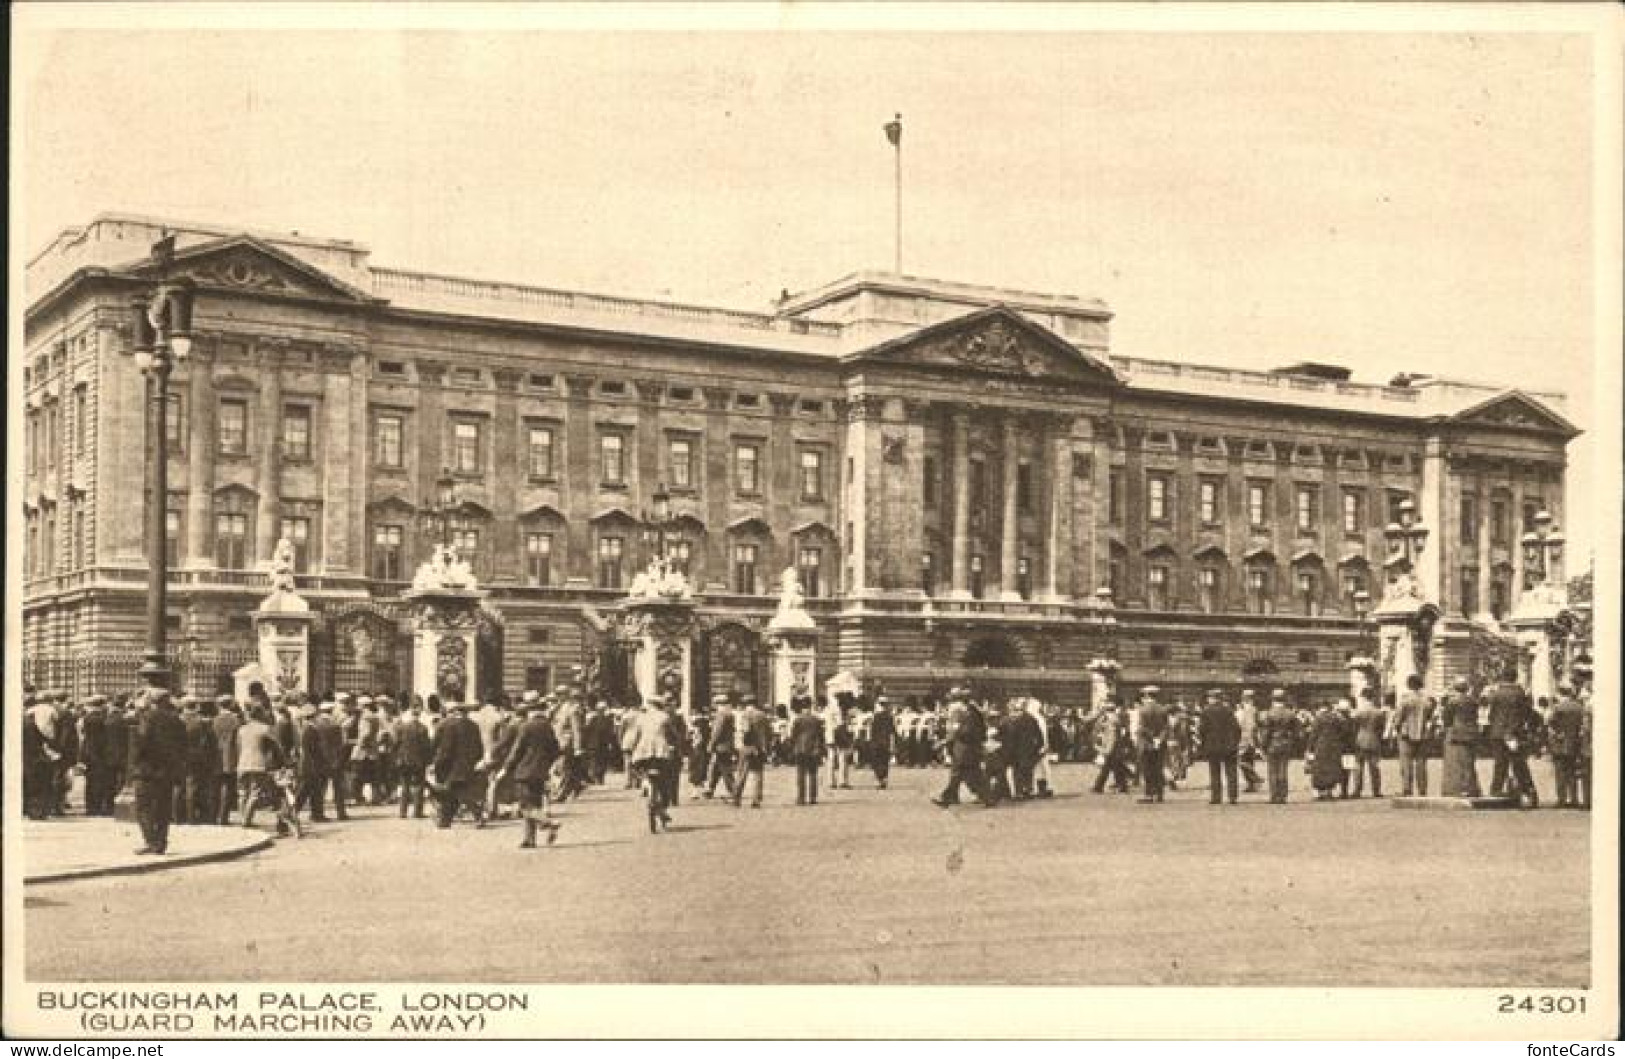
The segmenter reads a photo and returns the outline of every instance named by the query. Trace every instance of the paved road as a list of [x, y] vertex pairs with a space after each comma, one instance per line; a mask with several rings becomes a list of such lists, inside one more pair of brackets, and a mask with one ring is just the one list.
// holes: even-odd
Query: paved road
[[1588, 976], [1588, 814], [1572, 812], [1400, 812], [1379, 801], [1209, 807], [1203, 790], [1180, 790], [1162, 807], [1080, 792], [1093, 768], [1061, 769], [1056, 799], [1003, 808], [938, 810], [924, 796], [943, 780], [941, 771], [898, 770], [892, 791], [839, 790], [815, 808], [789, 806], [794, 776], [787, 769], [769, 773], [769, 807], [758, 811], [684, 801], [671, 834], [650, 837], [632, 792], [606, 787], [563, 809], [563, 835], [555, 848], [521, 852], [516, 824], [444, 832], [376, 810], [241, 861], [128, 879], [66, 883], [28, 895], [28, 972], [31, 979], [808, 983], [1583, 986]]

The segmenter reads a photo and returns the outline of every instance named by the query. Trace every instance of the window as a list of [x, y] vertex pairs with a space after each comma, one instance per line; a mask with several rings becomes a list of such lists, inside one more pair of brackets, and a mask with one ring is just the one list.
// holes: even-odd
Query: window
[[294, 551], [294, 568], [296, 572], [304, 572], [308, 569], [310, 538], [310, 519], [305, 517], [285, 517], [280, 520], [279, 531], [279, 539], [286, 539], [292, 544]]
[[921, 554], [921, 593], [928, 597], [934, 595], [936, 585], [935, 580], [935, 562], [933, 552], [926, 551]]
[[82, 384], [75, 387], [73, 391], [74, 451], [76, 455], [83, 455], [85, 451], [87, 431], [87, 387]]
[[382, 361], [378, 363], [377, 369], [379, 374], [384, 375], [404, 377], [406, 373], [405, 363], [392, 361]]
[[1147, 512], [1149, 520], [1153, 522], [1165, 522], [1169, 521], [1168, 498], [1170, 483], [1166, 475], [1152, 474], [1147, 478]]
[[985, 577], [983, 556], [979, 554], [970, 555], [969, 566], [969, 586], [972, 597], [979, 599], [983, 597], [985, 589]]
[[1315, 486], [1299, 485], [1296, 490], [1295, 519], [1298, 532], [1309, 533], [1314, 531], [1318, 523], [1319, 511], [1318, 512], [1319, 490]]
[[54, 468], [58, 465], [60, 450], [60, 408], [58, 403], [53, 399], [46, 409], [46, 459], [48, 468]]
[[1247, 571], [1248, 607], [1253, 613], [1268, 614], [1273, 613], [1273, 580], [1270, 569], [1259, 567], [1252, 567]]
[[1344, 572], [1342, 579], [1342, 591], [1343, 599], [1353, 608], [1354, 600], [1359, 593], [1368, 591], [1366, 574], [1362, 571], [1350, 569]]
[[528, 584], [534, 586], [545, 586], [551, 584], [551, 566], [553, 539], [550, 533], [528, 533], [525, 542], [525, 568]]
[[1220, 648], [1212, 646], [1205, 646], [1201, 648], [1201, 660], [1207, 662], [1218, 662], [1221, 658], [1221, 653]]
[[1166, 644], [1153, 644], [1149, 646], [1149, 658], [1153, 661], [1167, 661], [1171, 657], [1170, 646]]
[[372, 574], [374, 579], [385, 581], [398, 581], [403, 579], [403, 526], [396, 524], [384, 524], [373, 527]]
[[82, 504], [76, 501], [72, 509], [70, 527], [71, 569], [81, 569], [84, 565], [84, 514]]
[[458, 367], [453, 370], [453, 380], [456, 384], [470, 386], [478, 386], [481, 381], [481, 374], [478, 368], [464, 367]]
[[532, 373], [527, 376], [527, 386], [534, 390], [552, 390], [554, 387], [554, 376], [547, 374], [542, 374]]
[[247, 404], [239, 400], [222, 400], [219, 405], [218, 438], [218, 449], [221, 455], [244, 455], [247, 450]]
[[1345, 490], [1342, 494], [1342, 527], [1345, 534], [1360, 534], [1363, 530], [1362, 495], [1358, 492], [1353, 490]]
[[42, 555], [44, 567], [43, 572], [47, 577], [56, 573], [56, 552], [57, 538], [56, 505], [46, 503], [43, 507], [43, 526]]
[[1169, 568], [1165, 565], [1158, 564], [1147, 567], [1147, 583], [1148, 605], [1152, 610], [1161, 610], [1166, 609], [1168, 604], [1167, 593], [1169, 574]]
[[666, 548], [666, 559], [671, 566], [685, 575], [690, 573], [692, 558], [692, 542], [686, 538], [675, 538], [667, 541]]
[[625, 437], [617, 433], [605, 433], [600, 436], [600, 485], [615, 487], [625, 486]]
[[246, 513], [221, 512], [216, 515], [216, 565], [222, 569], [243, 569], [246, 565], [248, 522]]
[[674, 437], [669, 440], [668, 451], [668, 478], [674, 488], [683, 489], [691, 489], [694, 483], [693, 468], [693, 441], [685, 437]]
[[928, 507], [935, 506], [938, 502], [937, 464], [935, 456], [925, 456], [922, 461], [923, 474], [922, 489], [922, 501]]
[[822, 595], [821, 575], [822, 561], [822, 550], [814, 547], [805, 547], [799, 550], [798, 563], [803, 593], [809, 598], [815, 598]]
[[402, 467], [403, 416], [397, 414], [378, 414], [374, 420], [373, 443], [373, 457], [376, 467], [387, 469], [398, 469]]
[[1218, 482], [1210, 479], [1200, 481], [1198, 489], [1199, 515], [1201, 523], [1205, 526], [1213, 526], [1219, 522], [1219, 492], [1220, 486]]
[[1219, 608], [1219, 572], [1217, 568], [1209, 566], [1204, 566], [1198, 570], [1197, 577], [1199, 604], [1203, 612], [1208, 613], [1216, 612]]
[[815, 415], [823, 413], [823, 402], [816, 400], [802, 400], [799, 406], [801, 412]]
[[1460, 572], [1460, 611], [1463, 616], [1470, 617], [1478, 612], [1478, 577], [1476, 567], [1463, 567]]
[[1389, 491], [1388, 496], [1388, 523], [1402, 523], [1401, 509], [1410, 499], [1409, 493], [1402, 491]]
[[178, 565], [180, 560], [180, 545], [182, 537], [182, 516], [179, 511], [171, 509], [166, 511], [165, 524], [165, 553], [167, 566], [172, 569]]
[[1312, 648], [1299, 649], [1297, 656], [1299, 664], [1310, 665], [1318, 664], [1319, 658], [1317, 650]]
[[1117, 525], [1121, 523], [1122, 503], [1122, 471], [1113, 467], [1109, 472], [1108, 481], [1108, 520], [1110, 524]]
[[605, 536], [598, 539], [598, 584], [601, 589], [620, 589], [622, 585], [622, 566], [624, 551], [624, 539], [617, 536]]
[[736, 491], [741, 494], [748, 495], [758, 494], [760, 488], [759, 471], [759, 447], [754, 444], [737, 444], [735, 448], [735, 465]]
[[311, 457], [311, 410], [308, 406], [298, 405], [291, 405], [283, 408], [282, 453], [284, 460], [308, 461]]
[[1491, 502], [1491, 545], [1504, 548], [1508, 543], [1508, 506], [1505, 500], [1498, 499]]
[[1258, 482], [1250, 482], [1247, 487], [1248, 518], [1250, 527], [1257, 529], [1266, 528], [1269, 520], [1269, 491], [1266, 483]]
[[529, 427], [528, 432], [528, 474], [530, 478], [544, 480], [553, 478], [554, 472], [554, 433], [552, 427]]
[[478, 474], [481, 469], [481, 428], [479, 423], [465, 420], [458, 420], [453, 423], [453, 453], [452, 468], [454, 472], [464, 474]]
[[738, 594], [755, 594], [757, 590], [756, 568], [759, 551], [758, 546], [752, 543], [735, 544], [733, 559], [733, 589]]
[[1307, 615], [1317, 615], [1320, 611], [1319, 586], [1319, 578], [1315, 572], [1307, 570], [1300, 570], [1296, 576], [1296, 589], [1298, 597], [1303, 607], [1303, 613]]
[[1522, 505], [1522, 524], [1521, 533], [1533, 532], [1536, 527], [1536, 518], [1543, 508], [1543, 501], [1539, 498], [1530, 499], [1526, 498]]
[[545, 645], [551, 642], [550, 628], [544, 627], [531, 627], [527, 629], [527, 641], [533, 645]]
[[693, 387], [672, 387], [668, 395], [672, 401], [687, 402], [694, 400], [694, 392]]
[[481, 534], [478, 528], [464, 524], [465, 525], [454, 525], [450, 534], [451, 543], [459, 558], [465, 561], [472, 571], [481, 571]]
[[759, 407], [760, 403], [759, 395], [742, 393], [737, 395], [736, 400], [736, 406], [743, 408], [754, 408]]
[[26, 568], [31, 575], [38, 575], [40, 568], [39, 541], [39, 529], [37, 517], [31, 514], [28, 518], [26, 551], [27, 550]]
[[1024, 462], [1018, 464], [1016, 477], [1017, 509], [1021, 514], [1030, 514], [1033, 509], [1033, 483], [1032, 468], [1030, 464]]
[[1120, 604], [1123, 599], [1124, 583], [1124, 562], [1119, 556], [1113, 555], [1108, 562], [1108, 587], [1114, 601]]
[[1032, 583], [1031, 562], [1029, 558], [1021, 557], [1017, 561], [1016, 587], [1018, 595], [1024, 600], [1030, 600], [1032, 596]]
[[813, 449], [803, 449], [800, 454], [800, 496], [803, 501], [820, 501], [823, 497], [823, 482], [822, 475], [823, 457], [820, 451]]
[[1463, 495], [1460, 500], [1459, 527], [1460, 540], [1463, 545], [1473, 545], [1477, 543], [1477, 530], [1478, 512], [1477, 497], [1468, 495]]
[[624, 396], [626, 392], [626, 384], [621, 381], [603, 381], [600, 386], [600, 391], [603, 395], [610, 396]]

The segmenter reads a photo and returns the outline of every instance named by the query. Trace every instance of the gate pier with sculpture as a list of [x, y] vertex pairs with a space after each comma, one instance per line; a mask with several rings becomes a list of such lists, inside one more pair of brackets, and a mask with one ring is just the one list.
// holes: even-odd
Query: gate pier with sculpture
[[483, 595], [467, 562], [459, 558], [454, 548], [441, 544], [418, 570], [410, 590], [405, 597], [412, 609], [414, 623], [412, 692], [426, 698], [433, 693], [446, 703], [463, 702], [477, 696], [479, 687], [478, 614]]

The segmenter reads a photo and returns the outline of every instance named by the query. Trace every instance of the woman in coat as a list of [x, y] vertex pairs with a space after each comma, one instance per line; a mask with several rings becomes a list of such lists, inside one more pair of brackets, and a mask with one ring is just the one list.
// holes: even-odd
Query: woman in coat
[[1315, 715], [1310, 729], [1309, 748], [1309, 771], [1311, 784], [1315, 788], [1317, 800], [1331, 800], [1334, 790], [1340, 787], [1344, 780], [1343, 757], [1349, 743], [1348, 736], [1342, 716], [1329, 704], [1323, 704]]

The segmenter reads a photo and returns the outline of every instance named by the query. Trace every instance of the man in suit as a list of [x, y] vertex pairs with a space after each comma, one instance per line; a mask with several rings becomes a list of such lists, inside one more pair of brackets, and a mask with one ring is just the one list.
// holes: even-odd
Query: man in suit
[[471, 790], [483, 752], [479, 730], [468, 715], [469, 708], [466, 703], [456, 703], [449, 708], [448, 716], [437, 726], [433, 738], [432, 765], [437, 791], [439, 813], [436, 826], [443, 829], [451, 827], [460, 807], [466, 804], [476, 812], [476, 826], [484, 826], [483, 812], [478, 801], [472, 797]]
[[897, 727], [886, 696], [882, 695], [877, 697], [868, 728], [868, 744], [869, 762], [875, 776], [878, 790], [887, 789], [892, 758], [897, 735]]
[[1556, 779], [1556, 805], [1560, 808], [1580, 808], [1579, 773], [1579, 761], [1585, 717], [1584, 709], [1568, 685], [1561, 685], [1557, 697], [1547, 722], [1548, 748], [1552, 758]]
[[1101, 795], [1110, 781], [1117, 793], [1128, 793], [1130, 781], [1128, 762], [1129, 749], [1126, 713], [1121, 702], [1114, 697], [1108, 697], [1100, 710], [1088, 719], [1094, 751], [1098, 761], [1098, 771], [1092, 790]]
[[187, 697], [181, 717], [187, 733], [188, 753], [185, 781], [177, 790], [177, 806], [174, 817], [176, 823], [214, 823], [216, 812], [214, 802], [219, 790], [220, 751], [214, 735], [213, 723], [215, 711], [214, 702]]
[[1026, 709], [1024, 700], [1018, 697], [1008, 703], [1005, 715], [999, 722], [999, 734], [1007, 758], [1011, 793], [1014, 800], [1025, 800], [1032, 797], [1035, 768], [1043, 754], [1044, 734], [1036, 719]]
[[986, 723], [981, 714], [972, 703], [967, 689], [957, 688], [950, 692], [946, 723], [950, 773], [945, 789], [931, 801], [942, 808], [958, 804], [960, 786], [968, 787], [984, 807], [991, 808], [992, 802], [982, 770], [983, 745], [986, 737]]
[[1384, 711], [1377, 706], [1372, 688], [1368, 686], [1360, 689], [1358, 704], [1352, 715], [1355, 765], [1352, 797], [1360, 799], [1363, 795], [1366, 775], [1370, 777], [1372, 798], [1382, 798], [1381, 765], [1383, 740], [1388, 721]]
[[790, 750], [797, 774], [796, 805], [816, 805], [818, 777], [827, 747], [823, 718], [810, 709], [811, 699], [799, 696], [790, 704], [793, 714], [789, 731]]
[[398, 787], [399, 817], [406, 818], [410, 809], [412, 816], [421, 819], [425, 814], [425, 771], [431, 759], [432, 751], [429, 732], [420, 717], [418, 709], [414, 706], [402, 713], [396, 724], [394, 736], [395, 765]]
[[772, 737], [771, 719], [757, 706], [753, 697], [746, 696], [744, 709], [734, 719], [737, 733], [738, 773], [732, 801], [736, 808], [741, 805], [747, 785], [752, 787], [752, 808], [760, 808], [762, 803], [765, 767]]
[[520, 807], [524, 822], [524, 835], [519, 848], [535, 849], [538, 830], [547, 831], [547, 844], [552, 845], [556, 841], [560, 824], [547, 817], [547, 788], [553, 765], [559, 754], [558, 740], [539, 702], [532, 700], [523, 704], [524, 720], [517, 726], [517, 733], [496, 775], [497, 784], [511, 776], [518, 790]]
[[735, 773], [737, 762], [737, 720], [727, 695], [719, 693], [712, 698], [713, 719], [707, 748], [708, 758], [707, 783], [702, 796], [708, 799], [714, 798], [718, 782], [724, 784], [727, 798], [732, 799], [736, 793]]
[[1205, 702], [1200, 713], [1199, 735], [1200, 741], [1200, 756], [1207, 762], [1210, 784], [1210, 804], [1219, 805], [1225, 801], [1225, 784], [1228, 783], [1228, 803], [1235, 804], [1238, 798], [1238, 755], [1241, 737], [1240, 726], [1235, 713], [1223, 700], [1222, 693], [1216, 689], [1207, 691]]
[[1493, 798], [1507, 795], [1509, 779], [1518, 786], [1512, 793], [1514, 797], [1528, 797], [1532, 807], [1539, 802], [1528, 767], [1527, 756], [1532, 748], [1527, 736], [1532, 708], [1528, 694], [1511, 677], [1510, 672], [1504, 672], [1501, 679], [1484, 691], [1483, 700], [1487, 707], [1489, 732], [1494, 761], [1490, 794]]
[[1168, 735], [1169, 711], [1157, 698], [1161, 689], [1154, 685], [1148, 685], [1142, 689], [1134, 736], [1135, 745], [1139, 756], [1143, 794], [1139, 801], [1143, 803], [1161, 803], [1164, 799], [1166, 741]]
[[1410, 674], [1406, 680], [1406, 689], [1398, 697], [1392, 722], [1394, 734], [1398, 741], [1403, 796], [1409, 797], [1416, 794], [1426, 798], [1428, 790], [1426, 739], [1430, 736], [1434, 721], [1434, 708], [1422, 691], [1423, 681], [1419, 674]]
[[138, 718], [130, 739], [130, 772], [134, 781], [137, 818], [146, 844], [135, 852], [142, 855], [164, 855], [167, 851], [170, 822], [175, 800], [175, 788], [185, 780], [189, 749], [186, 726], [176, 714], [170, 693], [162, 688], [148, 692], [147, 705]]
[[1284, 691], [1277, 689], [1272, 692], [1271, 706], [1260, 718], [1258, 724], [1259, 740], [1266, 759], [1270, 801], [1275, 804], [1286, 804], [1289, 792], [1288, 775], [1289, 764], [1301, 741], [1301, 726], [1296, 714], [1288, 707]]
[[323, 745], [326, 766], [324, 781], [327, 788], [331, 790], [334, 814], [338, 821], [348, 820], [346, 804], [346, 773], [354, 743], [347, 731], [348, 719], [332, 700], [320, 704], [314, 724], [317, 734]]
[[1240, 735], [1238, 758], [1238, 768], [1247, 793], [1256, 792], [1263, 783], [1255, 768], [1259, 752], [1257, 727], [1260, 714], [1253, 690], [1244, 690], [1241, 694], [1240, 703], [1235, 711]]
[[[329, 739], [322, 734], [321, 714], [317, 708], [305, 704], [301, 709], [302, 726], [298, 729], [299, 792], [297, 808], [309, 807], [312, 823], [325, 823], [327, 819], [324, 799], [330, 771], [333, 766]], [[331, 727], [330, 718], [326, 724]]]
[[237, 741], [237, 734], [242, 722], [234, 699], [228, 695], [217, 696], [216, 714], [212, 721], [213, 733], [219, 756], [219, 771], [216, 782], [214, 822], [220, 825], [229, 824], [233, 807], [237, 801], [238, 787], [237, 773], [239, 748]]
[[87, 816], [112, 816], [115, 791], [111, 788], [111, 770], [108, 758], [108, 744], [106, 700], [104, 696], [97, 695], [88, 699], [81, 721], [80, 757], [85, 779], [85, 811]]

